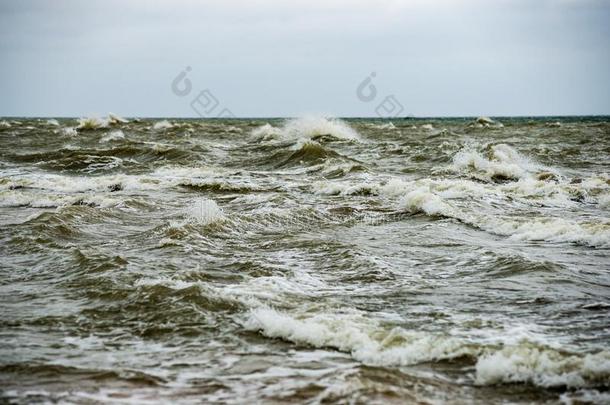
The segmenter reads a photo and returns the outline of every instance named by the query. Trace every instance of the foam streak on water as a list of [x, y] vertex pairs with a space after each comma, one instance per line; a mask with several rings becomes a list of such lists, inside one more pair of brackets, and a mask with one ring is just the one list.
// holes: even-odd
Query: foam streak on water
[[310, 117], [285, 120], [218, 120], [132, 119], [110, 114], [104, 118], [56, 119], [0, 119], [0, 399], [17, 402], [250, 403], [410, 403], [608, 403], [610, 395], [610, 127], [607, 117], [520, 119], [349, 119]]

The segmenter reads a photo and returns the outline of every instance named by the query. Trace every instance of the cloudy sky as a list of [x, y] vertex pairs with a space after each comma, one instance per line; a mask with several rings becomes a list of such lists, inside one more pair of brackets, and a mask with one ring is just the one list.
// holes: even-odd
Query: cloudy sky
[[[201, 114], [213, 116], [226, 108], [236, 116], [295, 116], [314, 113], [342, 116], [374, 116], [377, 105], [390, 95], [404, 107], [404, 115], [426, 116], [610, 114], [610, 0], [446, 0], [442, 1], [354, 0], [155, 1], [133, 0], [111, 1], [16, 1], [0, 0], [0, 116], [101, 116], [110, 111], [127, 116], [196, 116], [191, 103], [197, 99]], [[370, 85], [377, 91], [369, 102], [357, 96], [358, 85], [374, 72]], [[181, 96], [172, 90], [172, 82], [187, 66], [190, 92], [180, 80]], [[208, 114], [201, 109], [203, 91], [217, 100], [217, 108]], [[371, 86], [362, 87], [371, 96]]]

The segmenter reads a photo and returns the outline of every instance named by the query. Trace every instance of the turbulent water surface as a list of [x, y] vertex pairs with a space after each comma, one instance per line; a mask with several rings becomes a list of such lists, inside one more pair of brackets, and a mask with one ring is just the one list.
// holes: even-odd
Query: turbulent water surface
[[445, 402], [498, 403], [610, 402], [610, 124], [607, 117], [480, 120], [465, 119], [341, 120], [310, 117], [290, 120], [125, 120], [112, 115], [107, 119], [5, 119], [0, 122], [0, 397], [9, 401], [127, 402], [310, 403], [346, 402], [365, 403]]

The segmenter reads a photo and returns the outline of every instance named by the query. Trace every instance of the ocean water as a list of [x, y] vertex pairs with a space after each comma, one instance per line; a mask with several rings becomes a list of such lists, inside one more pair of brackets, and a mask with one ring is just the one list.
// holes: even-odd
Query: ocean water
[[200, 120], [124, 119], [113, 115], [103, 119], [0, 119], [0, 396], [2, 402], [223, 403], [610, 403], [610, 117], [459, 119], [335, 119], [329, 118]]

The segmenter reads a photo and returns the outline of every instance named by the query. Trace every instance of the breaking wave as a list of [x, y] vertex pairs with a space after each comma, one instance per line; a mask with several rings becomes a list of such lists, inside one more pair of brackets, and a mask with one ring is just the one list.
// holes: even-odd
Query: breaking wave
[[498, 182], [521, 179], [530, 176], [535, 173], [545, 170], [545, 168], [519, 153], [517, 150], [505, 144], [500, 144], [489, 147], [485, 156], [476, 150], [468, 149], [459, 152], [454, 156], [452, 169], [458, 173], [481, 180]]
[[[594, 178], [583, 181], [578, 189], [572, 185], [562, 185], [527, 179], [503, 185], [490, 185], [464, 180], [435, 180], [425, 179], [414, 181], [408, 181], [394, 178], [382, 184], [371, 182], [355, 181], [328, 181], [314, 182], [311, 187], [314, 193], [322, 195], [358, 195], [377, 196], [388, 200], [397, 209], [413, 213], [422, 213], [429, 216], [451, 218], [468, 225], [496, 235], [508, 237], [513, 240], [545, 241], [557, 243], [567, 242], [597, 247], [610, 247], [610, 221], [590, 221], [547, 216], [539, 216], [529, 219], [510, 216], [490, 206], [488, 201], [508, 206], [518, 198], [520, 203], [538, 207], [542, 202], [548, 206], [569, 207], [575, 204], [576, 196], [596, 203], [599, 199], [594, 196], [607, 188], [605, 181]], [[604, 202], [602, 193], [599, 202], [600, 206]], [[483, 206], [488, 208], [485, 210], [477, 210]], [[469, 201], [466, 205], [463, 200]]]
[[125, 134], [120, 130], [115, 130], [104, 136], [100, 139], [100, 143], [110, 142], [111, 141], [124, 139], [125, 138]]
[[430, 216], [441, 216], [456, 219], [464, 223], [494, 234], [508, 237], [514, 240], [547, 241], [552, 242], [569, 242], [597, 247], [610, 247], [610, 223], [588, 222], [578, 222], [561, 218], [546, 217], [539, 217], [535, 219], [513, 219], [506, 217], [478, 214], [474, 212], [468, 212], [452, 205], [438, 195], [425, 188], [418, 188], [406, 194], [400, 201], [399, 206], [411, 212], [420, 212]]
[[78, 121], [78, 125], [76, 129], [85, 130], [94, 130], [103, 128], [107, 128], [109, 124], [107, 120], [102, 119], [95, 117], [89, 117], [87, 118], [80, 118]]
[[106, 118], [90, 117], [82, 118], [78, 119], [78, 124], [77, 129], [84, 130], [94, 130], [106, 128], [112, 126], [122, 124], [130, 122], [129, 121], [119, 116], [110, 112]]
[[490, 351], [482, 355], [478, 360], [476, 366], [476, 383], [484, 385], [503, 383], [529, 383], [545, 387], [563, 386], [572, 387], [603, 386], [608, 383], [610, 376], [610, 352], [604, 351], [591, 354], [573, 354], [565, 353], [549, 348], [542, 348], [532, 344], [523, 343], [518, 346], [506, 347], [500, 350]]
[[187, 212], [187, 217], [191, 220], [195, 221], [199, 224], [206, 225], [225, 219], [225, 216], [221, 208], [217, 205], [215, 201], [208, 199], [200, 199], [192, 204], [189, 208]]
[[252, 136], [257, 140], [285, 140], [308, 139], [315, 139], [323, 137], [328, 137], [340, 140], [360, 141], [361, 137], [355, 130], [342, 120], [335, 118], [328, 118], [309, 116], [290, 120], [286, 122], [280, 127], [274, 127], [268, 123], [251, 131]]
[[245, 329], [259, 332], [268, 337], [283, 339], [294, 343], [309, 345], [319, 348], [332, 348], [349, 353], [356, 359], [365, 363], [380, 366], [405, 366], [428, 362], [448, 361], [460, 358], [472, 359], [476, 369], [475, 383], [483, 385], [517, 382], [527, 382], [544, 387], [559, 386], [577, 387], [604, 386], [610, 376], [610, 353], [605, 351], [588, 354], [565, 353], [533, 342], [525, 341], [499, 348], [450, 336], [438, 335], [427, 332], [408, 331], [398, 327], [387, 330], [358, 313], [343, 315], [321, 313], [308, 317], [296, 317], [268, 308], [252, 309], [244, 324]]
[[161, 120], [163, 121], [159, 121], [153, 124], [152, 129], [158, 131], [160, 131], [173, 128], [175, 126], [167, 120]]

